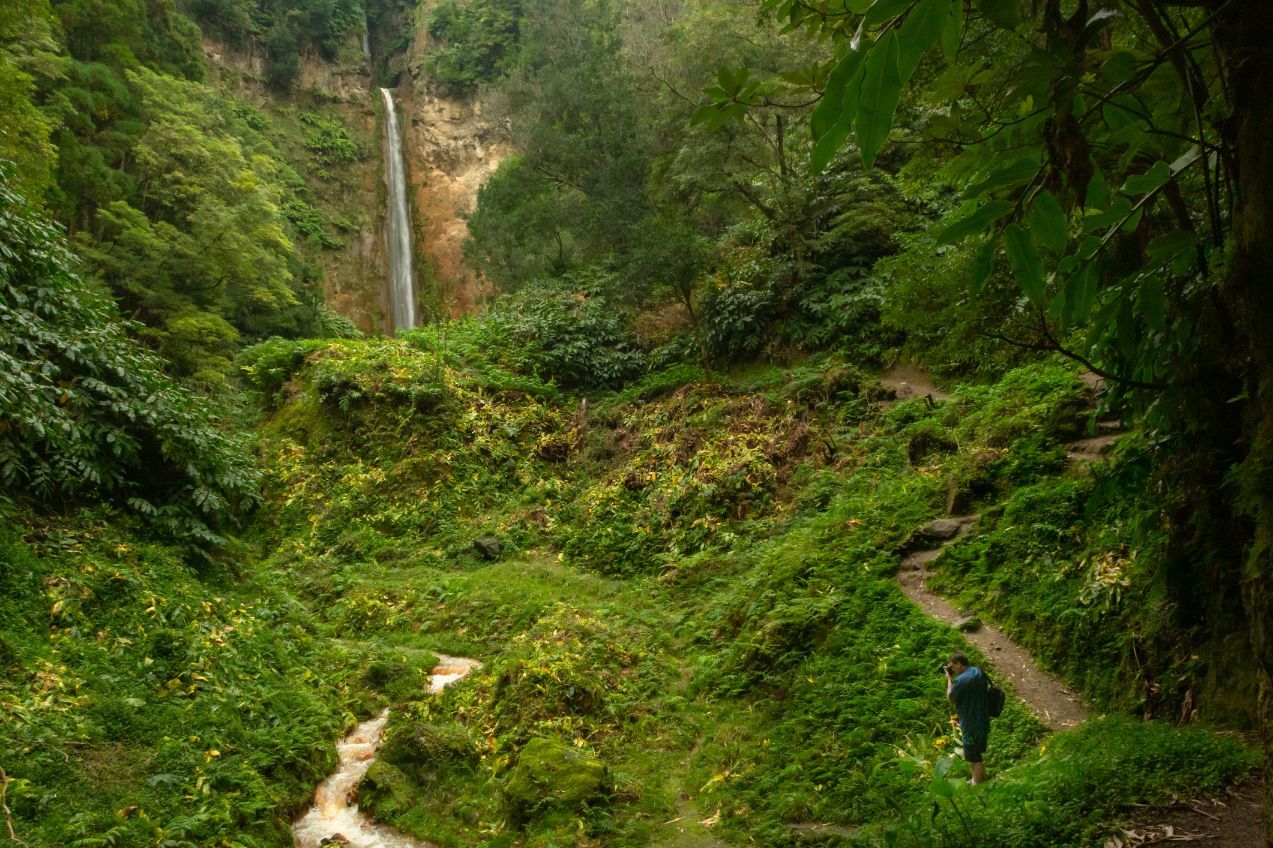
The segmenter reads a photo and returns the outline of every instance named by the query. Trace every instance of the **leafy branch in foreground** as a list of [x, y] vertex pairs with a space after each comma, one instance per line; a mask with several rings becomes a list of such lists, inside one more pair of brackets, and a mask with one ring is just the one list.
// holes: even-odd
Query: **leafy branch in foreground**
[[121, 500], [177, 538], [204, 547], [222, 544], [218, 530], [258, 502], [259, 476], [242, 444], [221, 430], [209, 404], [165, 375], [160, 359], [127, 335], [129, 325], [118, 320], [112, 304], [77, 275], [61, 232], [38, 219], [11, 186], [12, 164], [0, 161], [0, 488], [46, 501], [66, 503], [79, 498], [107, 497]]

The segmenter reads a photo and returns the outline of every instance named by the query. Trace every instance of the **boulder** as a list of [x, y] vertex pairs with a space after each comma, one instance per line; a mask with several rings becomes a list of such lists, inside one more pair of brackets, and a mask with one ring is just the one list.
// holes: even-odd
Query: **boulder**
[[529, 741], [521, 751], [518, 762], [511, 772], [503, 788], [504, 795], [516, 818], [524, 820], [536, 812], [550, 808], [576, 809], [588, 802], [602, 798], [607, 791], [608, 773], [604, 764], [573, 747], [552, 739], [536, 738]]
[[357, 799], [360, 807], [379, 819], [384, 820], [403, 815], [413, 808], [419, 795], [420, 791], [414, 782], [401, 770], [382, 760], [377, 760], [370, 765], [357, 790]]
[[953, 518], [943, 518], [934, 520], [923, 526], [919, 532], [922, 537], [936, 541], [948, 541], [958, 535], [963, 526], [963, 522]]
[[962, 632], [974, 632], [980, 630], [982, 626], [980, 619], [973, 615], [963, 615], [953, 623], [954, 628]]
[[493, 561], [499, 558], [502, 551], [502, 543], [500, 539], [492, 535], [487, 534], [477, 537], [473, 542], [473, 546], [476, 552], [484, 559]]

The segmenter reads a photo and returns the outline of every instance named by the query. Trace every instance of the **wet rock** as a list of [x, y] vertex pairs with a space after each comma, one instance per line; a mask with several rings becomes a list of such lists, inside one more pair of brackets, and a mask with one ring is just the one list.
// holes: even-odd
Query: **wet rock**
[[919, 532], [922, 537], [936, 541], [948, 541], [958, 535], [964, 525], [962, 521], [952, 518], [945, 518], [932, 521], [922, 527]]
[[322, 839], [319, 843], [320, 846], [340, 845], [346, 845], [350, 844], [350, 840], [342, 834], [337, 833]]
[[485, 559], [492, 561], [498, 559], [502, 551], [502, 543], [500, 539], [492, 535], [487, 534], [476, 538], [473, 542], [473, 547], [478, 554]]
[[521, 751], [517, 765], [510, 774], [502, 790], [516, 818], [524, 820], [539, 811], [550, 808], [575, 809], [590, 801], [600, 799], [607, 791], [608, 775], [605, 765], [575, 748], [552, 739], [537, 738], [531, 740]]

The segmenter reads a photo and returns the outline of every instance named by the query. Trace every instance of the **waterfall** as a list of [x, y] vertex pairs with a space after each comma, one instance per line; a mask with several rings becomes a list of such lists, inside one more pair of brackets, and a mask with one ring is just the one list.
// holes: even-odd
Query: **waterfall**
[[406, 190], [406, 174], [399, 127], [394, 101], [390, 90], [381, 88], [386, 110], [386, 172], [389, 189], [387, 231], [389, 247], [390, 291], [392, 326], [395, 331], [415, 327], [415, 298], [410, 216]]

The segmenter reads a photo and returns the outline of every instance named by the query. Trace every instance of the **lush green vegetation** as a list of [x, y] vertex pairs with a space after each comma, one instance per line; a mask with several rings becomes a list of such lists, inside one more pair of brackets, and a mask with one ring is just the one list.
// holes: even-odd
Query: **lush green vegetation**
[[[0, 9], [0, 158], [0, 262], [0, 836], [33, 846], [284, 846], [343, 729], [389, 705], [386, 745], [360, 788], [363, 809], [436, 845], [508, 847], [838, 843], [873, 846], [1099, 845], [1135, 805], [1219, 792], [1250, 775], [1259, 756], [1226, 730], [1258, 724], [1268, 602], [1268, 353], [1261, 329], [1265, 176], [1257, 150], [1268, 31], [1240, 5], [1145, 0], [1111, 15], [1077, 2], [910, 0], [708, 3], [453, 0], [418, 7], [362, 2], [23, 0]], [[303, 63], [348, 59], [369, 19], [379, 72], [423, 69], [439, 93], [478, 99], [513, 150], [478, 193], [466, 255], [501, 291], [483, 314], [366, 340], [320, 302], [321, 266], [375, 210], [360, 169], [377, 148], [363, 116], [295, 88]], [[1003, 629], [1106, 716], [1053, 735], [1015, 694], [991, 734], [988, 786], [970, 786], [937, 667], [964, 639], [908, 602], [893, 576], [934, 518], [979, 515], [931, 564], [931, 587]], [[950, 397], [897, 400], [878, 375], [901, 358], [939, 376]], [[437, 653], [479, 657], [485, 666], [440, 697], [426, 691]], [[1104, 460], [1073, 462], [1070, 445], [1113, 417], [1121, 434]], [[380, 31], [410, 20], [432, 36], [432, 55], [397, 55], [417, 33]], [[205, 65], [203, 37], [265, 61]]]
[[[695, 368], [676, 367], [599, 398], [585, 428], [554, 388], [528, 380], [553, 371], [532, 347], [500, 363], [489, 356], [506, 320], [497, 310], [486, 317], [386, 342], [269, 343], [248, 353], [249, 376], [275, 407], [263, 446], [277, 518], [275, 565], [340, 639], [370, 634], [403, 650], [447, 651], [484, 657], [487, 667], [441, 699], [410, 696], [392, 719], [383, 759], [368, 776], [366, 803], [378, 816], [440, 844], [643, 844], [680, 838], [660, 822], [702, 816], [723, 836], [785, 845], [794, 821], [860, 826], [863, 839], [941, 839], [940, 844], [970, 844], [953, 811], [934, 821], [927, 814], [937, 768], [963, 813], [969, 803], [989, 822], [1013, 807], [1005, 845], [1027, 832], [1046, 844], [1084, 844], [1129, 802], [1226, 784], [1251, 768], [1252, 756], [1231, 740], [1156, 730], [1086, 729], [1076, 742], [1039, 742], [1041, 727], [1016, 701], [996, 726], [991, 768], [1005, 772], [1004, 785], [983, 796], [964, 788], [932, 668], [960, 639], [910, 606], [889, 578], [919, 525], [941, 512], [952, 480], [977, 504], [1013, 510], [1036, 489], [1068, 489], [1087, 511], [1070, 554], [1098, 550], [1118, 533], [1127, 504], [1093, 492], [1094, 477], [1068, 474], [1061, 442], [1083, 432], [1091, 399], [1070, 368], [1037, 364], [1014, 371], [992, 388], [969, 387], [933, 410], [918, 400], [885, 411], [878, 383], [835, 357], [740, 372], [707, 386]], [[1139, 679], [1124, 631], [1162, 620], [1162, 608], [1131, 603], [1137, 592], [1152, 592], [1150, 574], [1129, 571], [1123, 594], [1094, 595], [1083, 576], [1019, 598], [1020, 605], [1055, 609], [1062, 623], [1037, 622], [1026, 637], [1076, 631], [1071, 640], [1039, 653], [1055, 670], [1133, 712], [1158, 707], [1135, 700]], [[1105, 733], [1125, 740], [1099, 768], [1137, 768], [1144, 782], [1089, 806], [1085, 775], [1098, 768], [1088, 735]], [[471, 540], [492, 533], [504, 544], [498, 562], [487, 564]], [[988, 525], [946, 556], [993, 544], [998, 529]], [[521, 784], [537, 773], [544, 802], [527, 805]], [[573, 750], [574, 770], [551, 765], [553, 744]], [[1074, 802], [1058, 820], [1024, 811]], [[1187, 659], [1165, 671], [1184, 680], [1197, 672]], [[1037, 583], [1036, 562], [1018, 576]], [[1204, 750], [1199, 768], [1184, 762]]]
[[162, 362], [130, 337], [107, 300], [78, 277], [60, 235], [32, 215], [23, 198], [7, 186], [12, 164], [0, 162], [0, 244], [5, 245], [0, 265], [0, 411], [0, 478], [6, 489], [23, 491], [47, 504], [111, 498], [147, 516], [176, 539], [205, 547], [225, 541], [216, 532], [259, 502], [259, 477], [242, 442], [223, 432], [207, 401], [165, 375]]
[[84, 511], [69, 519], [44, 519], [5, 503], [5, 529], [0, 541], [0, 612], [0, 701], [5, 705], [0, 737], [15, 832], [31, 845], [127, 845], [286, 844], [291, 814], [307, 800], [314, 784], [334, 761], [329, 744], [363, 694], [351, 689], [329, 642], [316, 641], [304, 611], [266, 584], [214, 572], [195, 574], [176, 550], [155, 542], [146, 529], [110, 510]]
[[183, 5], [208, 34], [236, 48], [263, 46], [269, 55], [265, 67], [266, 78], [271, 87], [284, 92], [290, 90], [298, 75], [301, 54], [314, 49], [328, 59], [334, 58], [351, 35], [365, 31], [365, 5], [363, 0], [244, 0], [188, 0]]
[[522, 8], [521, 0], [443, 0], [433, 8], [427, 27], [430, 36], [440, 43], [427, 61], [427, 72], [444, 90], [454, 95], [471, 94], [479, 85], [497, 79], [515, 63]]

